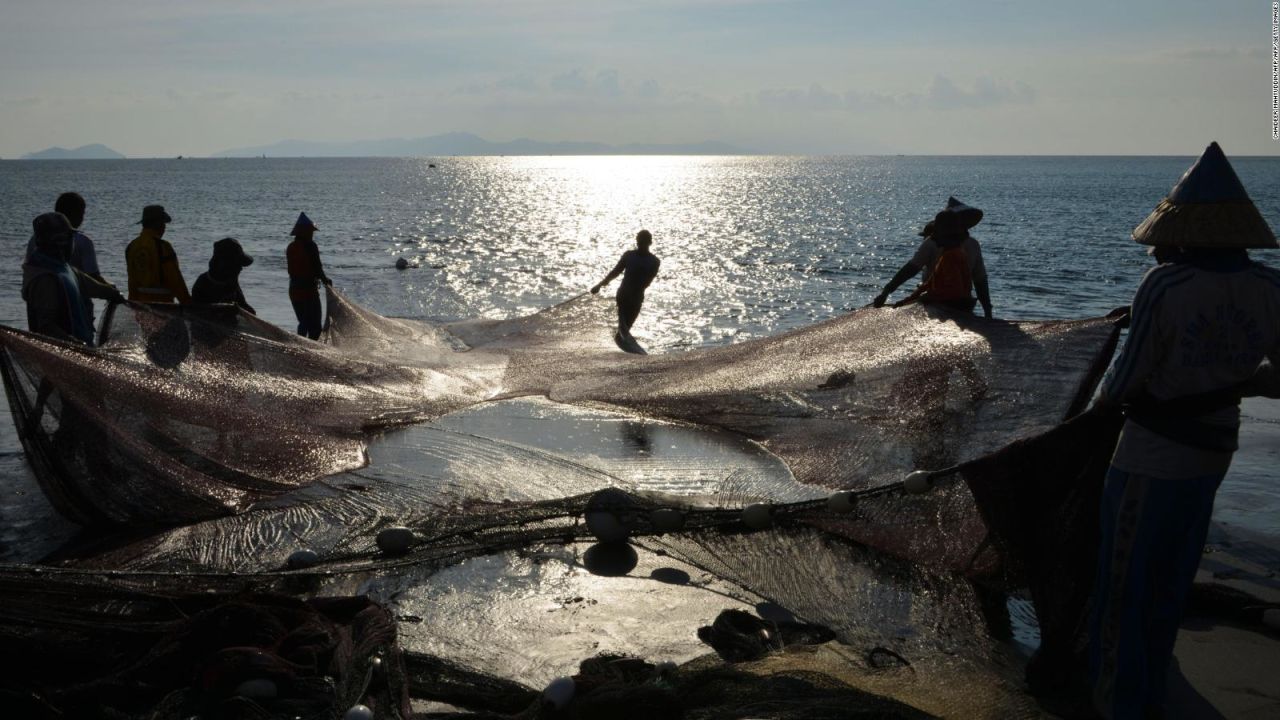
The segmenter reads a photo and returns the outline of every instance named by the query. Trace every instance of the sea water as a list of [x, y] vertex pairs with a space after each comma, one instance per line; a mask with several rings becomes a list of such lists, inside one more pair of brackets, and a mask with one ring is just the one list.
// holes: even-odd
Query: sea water
[[[1095, 316], [1127, 303], [1151, 260], [1128, 236], [1195, 159], [1191, 157], [512, 157], [320, 159], [221, 159], [0, 162], [0, 256], [10, 263], [0, 287], [0, 323], [26, 328], [20, 267], [33, 216], [52, 209], [57, 194], [74, 189], [88, 200], [84, 231], [94, 239], [102, 273], [124, 288], [124, 247], [135, 236], [143, 205], [161, 203], [173, 218], [165, 237], [175, 246], [188, 286], [205, 270], [215, 240], [234, 236], [256, 260], [240, 278], [245, 294], [260, 316], [289, 329], [297, 325], [288, 299], [284, 252], [294, 220], [304, 210], [319, 227], [316, 238], [328, 274], [345, 294], [381, 314], [439, 321], [527, 314], [584, 292], [606, 275], [641, 227], [650, 230], [662, 265], [633, 333], [652, 352], [672, 352], [770, 335], [864, 306], [915, 250], [920, 228], [952, 195], [985, 211], [984, 221], [971, 232], [982, 244], [996, 316], [1014, 320]], [[1247, 401], [1240, 453], [1220, 493], [1215, 513], [1221, 523], [1279, 536], [1280, 402]], [[20, 523], [25, 507], [41, 503], [7, 415], [0, 425], [0, 514]], [[1280, 158], [1233, 158], [1234, 166], [1269, 224], [1280, 228]], [[1260, 251], [1253, 257], [1280, 267], [1280, 252]], [[401, 257], [412, 267], [395, 269]]]

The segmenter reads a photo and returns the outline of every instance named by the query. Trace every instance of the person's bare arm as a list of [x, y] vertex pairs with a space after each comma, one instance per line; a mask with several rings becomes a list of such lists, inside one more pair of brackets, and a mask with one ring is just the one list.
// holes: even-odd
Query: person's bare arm
[[605, 286], [609, 284], [612, 280], [619, 276], [625, 269], [625, 253], [623, 259], [620, 259], [616, 266], [610, 271], [602, 281], [591, 288], [590, 293], [596, 294]]
[[124, 297], [114, 285], [105, 282], [96, 277], [73, 268], [76, 274], [81, 293], [92, 298], [101, 299], [111, 302], [124, 302]]
[[992, 306], [990, 296], [988, 283], [986, 273], [973, 278], [974, 286], [978, 301], [982, 305], [984, 312], [984, 316], [989, 319], [993, 317]]
[[872, 305], [878, 308], [884, 306], [889, 296], [899, 287], [920, 272], [921, 267], [912, 262], [908, 262], [898, 271], [884, 288], [882, 292], [874, 298]]
[[325, 286], [332, 286], [332, 281], [325, 273], [318, 249], [318, 247], [313, 241], [305, 244], [305, 249], [310, 257], [313, 265], [316, 279], [320, 280]]

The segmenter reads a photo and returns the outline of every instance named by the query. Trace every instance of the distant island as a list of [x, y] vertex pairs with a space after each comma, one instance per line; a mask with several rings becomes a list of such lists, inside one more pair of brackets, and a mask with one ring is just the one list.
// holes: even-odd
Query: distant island
[[269, 145], [233, 149], [215, 153], [211, 157], [400, 157], [530, 155], [741, 155], [754, 153], [725, 143], [710, 141], [687, 144], [637, 144], [615, 145], [587, 142], [544, 142], [524, 138], [505, 142], [493, 142], [469, 133], [455, 132], [413, 139], [392, 139], [338, 142], [318, 142], [298, 140], [285, 140]]
[[68, 149], [60, 147], [53, 147], [43, 150], [23, 155], [20, 159], [29, 160], [86, 160], [109, 159], [125, 159], [124, 155], [102, 144], [90, 144], [72, 149]]

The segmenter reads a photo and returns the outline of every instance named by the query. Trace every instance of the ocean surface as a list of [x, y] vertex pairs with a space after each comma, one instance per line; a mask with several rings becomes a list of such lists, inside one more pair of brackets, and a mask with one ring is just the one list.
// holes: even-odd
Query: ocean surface
[[[166, 236], [176, 248], [189, 286], [205, 268], [215, 240], [235, 236], [256, 260], [240, 282], [261, 317], [290, 329], [296, 325], [287, 297], [284, 252], [297, 213], [304, 210], [320, 228], [316, 238], [329, 275], [346, 295], [381, 314], [441, 321], [523, 315], [581, 294], [606, 274], [640, 228], [650, 229], [663, 266], [633, 332], [652, 353], [731, 343], [799, 327], [866, 304], [917, 247], [917, 231], [952, 195], [985, 211], [985, 219], [973, 232], [984, 250], [996, 316], [1014, 319], [1068, 318], [1098, 315], [1127, 303], [1151, 260], [1128, 236], [1195, 159], [1188, 157], [481, 157], [424, 159], [221, 159], [0, 162], [0, 255], [11, 263], [0, 285], [0, 323], [26, 328], [19, 267], [34, 215], [51, 209], [58, 193], [75, 189], [89, 202], [83, 230], [94, 239], [104, 276], [125, 287], [124, 252], [145, 204], [162, 203], [174, 219]], [[1241, 450], [1217, 499], [1216, 519], [1225, 524], [1280, 538], [1280, 401], [1248, 401]], [[0, 423], [0, 514], [10, 523], [45, 513], [7, 414]], [[1280, 158], [1234, 158], [1236, 170], [1272, 228], [1280, 228]], [[1277, 267], [1280, 253], [1262, 250], [1255, 258]], [[416, 267], [395, 269], [399, 257]]]

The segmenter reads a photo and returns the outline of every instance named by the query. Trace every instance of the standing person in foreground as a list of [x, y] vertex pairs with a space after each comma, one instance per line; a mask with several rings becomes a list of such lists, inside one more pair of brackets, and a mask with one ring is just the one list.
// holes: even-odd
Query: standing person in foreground
[[1213, 143], [1133, 235], [1135, 241], [1158, 248], [1175, 247], [1181, 249], [1145, 275], [1133, 299], [1131, 326], [1126, 344], [1102, 386], [1099, 405], [1123, 404], [1127, 417], [1108, 472], [1101, 510], [1101, 537], [1090, 624], [1089, 664], [1094, 707], [1107, 718], [1148, 718], [1162, 716], [1166, 678], [1186, 600], [1203, 551], [1216, 492], [1237, 448], [1240, 396], [1276, 392], [1249, 387], [1249, 380], [1267, 377], [1272, 369], [1262, 361], [1280, 362], [1280, 272], [1250, 260], [1246, 248], [1277, 248], [1276, 238], [1254, 206], [1217, 143]]
[[[938, 304], [971, 312], [977, 303], [981, 303], [986, 319], [992, 316], [987, 274], [979, 243], [967, 231], [977, 225], [983, 217], [982, 211], [950, 197], [946, 206], [919, 234], [925, 238], [910, 261], [901, 268], [872, 302], [875, 307], [883, 307], [894, 290], [923, 270], [923, 283], [908, 297], [893, 306], [898, 307], [917, 301], [928, 304]], [[975, 289], [977, 294], [976, 300], [972, 294]]]
[[630, 329], [638, 316], [645, 298], [645, 291], [659, 272], [661, 260], [649, 251], [652, 241], [651, 232], [643, 229], [636, 234], [636, 249], [625, 251], [617, 264], [602, 281], [591, 288], [590, 292], [595, 295], [606, 285], [619, 275], [624, 275], [616, 294], [618, 317], [618, 336], [620, 343], [634, 344]]
[[208, 271], [199, 275], [192, 288], [191, 294], [193, 303], [210, 304], [234, 304], [250, 314], [256, 314], [254, 308], [248, 304], [238, 282], [239, 275], [244, 268], [252, 264], [253, 258], [247, 255], [238, 241], [228, 237], [214, 243]]
[[319, 282], [329, 287], [333, 282], [325, 275], [316, 244], [313, 239], [314, 233], [318, 229], [303, 211], [297, 219], [291, 233], [294, 238], [287, 247], [286, 255], [289, 278], [289, 296], [298, 320], [298, 334], [318, 341], [323, 328], [322, 311], [318, 288]]
[[183, 304], [190, 303], [190, 296], [173, 247], [163, 237], [171, 218], [160, 205], [149, 205], [144, 208], [141, 223], [142, 230], [138, 237], [129, 243], [125, 251], [128, 277], [128, 300], [139, 302], [166, 304], [176, 302]]
[[72, 251], [74, 231], [72, 223], [59, 212], [41, 214], [33, 220], [32, 250], [23, 265], [22, 297], [27, 303], [28, 329], [32, 332], [71, 342], [93, 345], [94, 332], [86, 306], [86, 298], [95, 297], [114, 302], [122, 301], [123, 297], [115, 287], [102, 283], [68, 263]]

